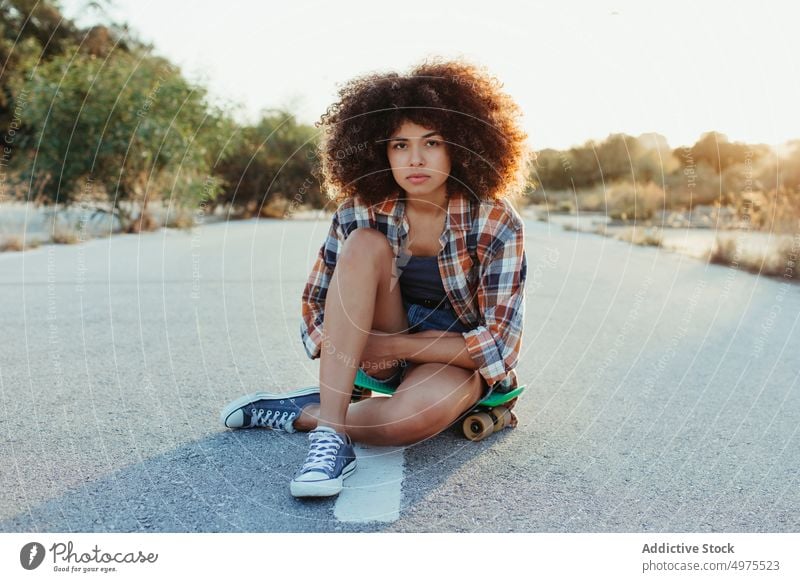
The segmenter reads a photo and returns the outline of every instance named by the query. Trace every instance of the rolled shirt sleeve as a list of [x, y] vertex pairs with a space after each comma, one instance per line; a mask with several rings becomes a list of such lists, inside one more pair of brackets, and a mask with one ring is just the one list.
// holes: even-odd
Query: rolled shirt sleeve
[[319, 358], [323, 339], [324, 304], [333, 274], [341, 249], [343, 238], [337, 211], [333, 218], [327, 237], [319, 251], [317, 257], [302, 294], [302, 317], [300, 329], [302, 342], [309, 358], [313, 360]]
[[489, 386], [504, 380], [517, 365], [522, 342], [524, 315], [524, 290], [527, 266], [524, 248], [524, 230], [521, 226], [518, 230], [511, 230], [511, 235], [494, 251], [481, 277], [477, 291], [478, 304], [482, 317], [481, 325], [463, 334], [469, 355], [479, 366], [478, 370]]

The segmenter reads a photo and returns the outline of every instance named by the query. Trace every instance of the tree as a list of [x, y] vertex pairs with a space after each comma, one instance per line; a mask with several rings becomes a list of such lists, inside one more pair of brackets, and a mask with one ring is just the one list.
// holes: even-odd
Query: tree
[[572, 168], [572, 161], [568, 152], [562, 152], [552, 149], [545, 149], [536, 153], [536, 158], [531, 168], [532, 174], [530, 181], [536, 185], [536, 190], [566, 190], [571, 188]]
[[793, 140], [788, 144], [791, 148], [790, 152], [780, 160], [779, 171], [773, 172], [771, 176], [780, 175], [780, 184], [787, 190], [792, 191], [800, 196], [800, 140]]
[[51, 201], [69, 203], [79, 195], [87, 183], [101, 185], [108, 193], [111, 210], [120, 216], [124, 228], [136, 228], [132, 221], [137, 214], [144, 220], [148, 201], [170, 196], [185, 205], [204, 199], [212, 199], [219, 191], [219, 182], [211, 176], [212, 153], [203, 138], [218, 135], [207, 127], [220, 125], [219, 115], [209, 115], [204, 88], [190, 85], [175, 66], [164, 60], [141, 53], [114, 52], [106, 61], [86, 53], [58, 56], [39, 67], [26, 86], [35, 97], [26, 108], [25, 119], [35, 130], [27, 145], [35, 151], [26, 172], [32, 180], [50, 177], [51, 188], [46, 195]]
[[676, 157], [684, 162], [684, 165], [688, 165], [686, 161], [690, 159], [697, 163], [703, 162], [713, 169], [718, 175], [730, 167], [738, 164], [755, 163], [770, 150], [765, 145], [753, 145], [729, 141], [726, 135], [711, 131], [703, 134], [690, 150], [691, 157], [677, 155]]
[[642, 147], [636, 138], [623, 134], [612, 134], [598, 146], [597, 153], [604, 180], [608, 182], [624, 179], [632, 181], [635, 176], [634, 161], [639, 157]]
[[316, 207], [323, 207], [325, 202], [317, 176], [318, 169], [315, 154], [317, 144], [315, 128], [299, 124], [292, 115], [285, 111], [266, 112], [255, 126], [243, 127], [233, 141], [215, 172], [224, 180], [224, 191], [217, 199], [218, 204], [231, 204], [246, 216], [276, 202], [289, 210], [291, 203], [306, 203]]

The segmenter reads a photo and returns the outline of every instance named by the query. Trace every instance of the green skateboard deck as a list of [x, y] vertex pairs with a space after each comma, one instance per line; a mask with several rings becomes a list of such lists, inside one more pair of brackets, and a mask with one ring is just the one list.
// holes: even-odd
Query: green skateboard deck
[[[487, 397], [480, 401], [468, 412], [461, 425], [464, 436], [470, 440], [476, 441], [485, 438], [491, 434], [505, 428], [514, 428], [517, 423], [517, 418], [513, 411], [505, 405], [509, 404], [514, 400], [525, 390], [526, 386], [522, 385], [513, 390], [506, 392], [496, 390]], [[353, 395], [354, 400], [360, 399], [366, 390], [388, 395], [392, 395], [397, 389], [377, 381], [359, 368], [354, 383], [355, 389]]]

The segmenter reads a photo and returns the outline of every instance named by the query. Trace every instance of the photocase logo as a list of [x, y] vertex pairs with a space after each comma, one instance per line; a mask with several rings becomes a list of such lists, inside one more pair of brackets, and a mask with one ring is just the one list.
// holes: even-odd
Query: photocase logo
[[27, 570], [33, 570], [40, 566], [45, 556], [45, 549], [42, 544], [35, 542], [31, 542], [23, 546], [20, 553], [20, 562], [23, 568]]

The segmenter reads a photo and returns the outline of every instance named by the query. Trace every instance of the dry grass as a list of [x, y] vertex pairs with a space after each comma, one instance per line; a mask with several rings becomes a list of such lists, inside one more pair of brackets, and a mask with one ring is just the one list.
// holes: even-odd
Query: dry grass
[[623, 180], [604, 185], [600, 184], [589, 188], [582, 188], [576, 192], [566, 190], [552, 191], [548, 193], [547, 205], [558, 212], [574, 212], [578, 210], [586, 212], [606, 212], [611, 218], [625, 220], [644, 220], [652, 218], [656, 213], [664, 208], [665, 198], [665, 192], [660, 186], [652, 182], [634, 184], [629, 181]]
[[58, 228], [51, 234], [51, 242], [55, 244], [76, 244], [81, 242], [79, 232], [73, 229]]
[[289, 201], [281, 196], [274, 195], [260, 208], [259, 213], [260, 217], [265, 218], [285, 218], [289, 209]]
[[800, 279], [797, 275], [797, 268], [800, 257], [800, 234], [791, 239], [782, 240], [764, 259], [764, 264], [762, 273], [771, 276], [782, 277], [788, 280], [796, 280]]
[[0, 241], [0, 252], [20, 252], [26, 250], [34, 249], [39, 247], [41, 243], [38, 241], [32, 240], [25, 243], [23, 237], [14, 235], [15, 236], [7, 236], [4, 241]]
[[579, 229], [576, 224], [570, 223], [565, 223], [561, 225], [563, 231], [576, 231], [585, 232], [598, 235], [605, 236], [611, 236], [607, 229], [607, 226], [604, 224], [597, 224], [590, 229], [588, 228]]
[[784, 239], [764, 254], [744, 254], [739, 247], [739, 243], [735, 237], [729, 238], [722, 238], [717, 237], [708, 258], [709, 263], [735, 267], [751, 273], [774, 277], [780, 277], [786, 280], [795, 281], [800, 281], [797, 271], [800, 260], [800, 235], [796, 235], [790, 239]]
[[0, 244], [0, 252], [19, 252], [24, 250], [25, 248], [24, 242], [22, 238], [17, 236], [10, 236], [3, 240]]
[[614, 236], [614, 239], [633, 244], [643, 246], [661, 247], [663, 241], [661, 233], [658, 229], [652, 228], [627, 228]]
[[572, 201], [565, 200], [558, 203], [556, 209], [557, 212], [566, 213], [575, 213], [575, 207]]
[[577, 200], [579, 210], [587, 212], [606, 212], [606, 206], [607, 202], [606, 197], [607, 193], [602, 184], [599, 184], [589, 188], [582, 188], [574, 195]]
[[708, 256], [708, 262], [712, 264], [719, 264], [729, 266], [739, 261], [737, 246], [737, 242], [735, 238], [722, 238], [716, 237], [714, 244]]
[[612, 219], [631, 220], [644, 220], [651, 219], [656, 212], [664, 208], [665, 193], [659, 186], [651, 182], [635, 185], [629, 182], [615, 182], [608, 187], [606, 193], [606, 200], [608, 208], [608, 214]]
[[735, 208], [740, 218], [748, 220], [750, 226], [762, 231], [767, 231], [775, 233], [795, 233], [800, 231], [800, 193], [790, 192], [782, 189], [778, 191], [773, 191], [766, 193], [759, 191], [748, 192], [736, 199]]
[[172, 210], [169, 215], [165, 226], [169, 228], [175, 228], [183, 230], [188, 230], [195, 226], [194, 214], [189, 209], [179, 209], [177, 210]]
[[138, 217], [131, 221], [131, 222], [124, 231], [131, 234], [137, 234], [141, 232], [147, 232], [154, 231], [162, 227], [149, 211], [143, 211]]
[[585, 193], [578, 194], [578, 202], [579, 210], [586, 212], [606, 212], [606, 205], [605, 198], [601, 192], [596, 192], [595, 190]]

